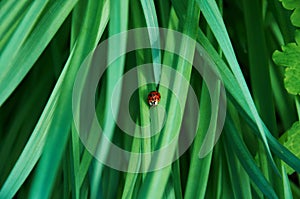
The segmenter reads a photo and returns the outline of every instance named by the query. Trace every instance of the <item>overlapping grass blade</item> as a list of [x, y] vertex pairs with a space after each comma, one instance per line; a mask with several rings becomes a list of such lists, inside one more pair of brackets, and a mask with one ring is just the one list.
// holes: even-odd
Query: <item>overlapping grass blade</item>
[[256, 165], [250, 153], [247, 149], [241, 138], [240, 138], [236, 129], [229, 115], [227, 118], [225, 125], [225, 130], [224, 134], [229, 147], [232, 147], [233, 150], [237, 156], [240, 162], [241, 163], [251, 179], [258, 187], [264, 194], [267, 198], [273, 199], [278, 198], [273, 188], [268, 182], [263, 175], [259, 169]]
[[203, 158], [199, 159], [199, 152], [202, 146], [204, 138], [206, 134], [209, 125], [210, 119], [208, 116], [211, 114], [210, 105], [211, 105], [208, 90], [205, 84], [203, 82], [202, 91], [200, 105], [200, 111], [201, 113], [199, 119], [199, 126], [196, 137], [194, 142], [189, 171], [185, 194], [185, 198], [191, 198], [195, 197], [200, 199], [205, 197], [206, 190], [209, 176], [211, 163], [212, 159], [212, 151]]
[[[156, 84], [157, 84], [158, 86], [161, 73], [161, 54], [159, 49], [160, 43], [159, 35], [159, 31], [158, 26], [159, 28], [155, 7], [154, 2], [151, 0], [141, 0], [141, 2], [146, 21], [146, 23], [147, 27], [151, 27], [149, 30], [149, 35], [150, 43], [152, 48], [153, 66], [154, 79]], [[155, 30], [154, 27], [158, 27]]]
[[[118, 81], [121, 77], [123, 73], [124, 69], [125, 57], [123, 56], [116, 60], [112, 60], [113, 57], [118, 57], [126, 48], [127, 42], [125, 37], [119, 37], [118, 43], [108, 42], [108, 60], [115, 61], [112, 63], [106, 63], [110, 65], [107, 69], [107, 83], [106, 94], [105, 109], [103, 114], [105, 115], [104, 120], [104, 124], [103, 131], [106, 137], [111, 140], [113, 136], [115, 128], [115, 123], [114, 118], [112, 114], [111, 107], [112, 100], [114, 100], [114, 106], [116, 106], [116, 110], [119, 110], [120, 103], [121, 89], [115, 91], [115, 86]], [[129, 2], [128, 0], [120, 1], [114, 0], [110, 0], [110, 13], [109, 32], [109, 36], [112, 36], [121, 32], [127, 30], [128, 22], [128, 14]], [[96, 175], [93, 175], [91, 181], [91, 198], [97, 198], [98, 188], [100, 183], [103, 166], [102, 164], [95, 164], [94, 171]], [[109, 150], [109, 146], [103, 144], [100, 139], [99, 148], [96, 150], [102, 151], [107, 157]], [[118, 93], [118, 99], [112, 99], [112, 93], [114, 92]], [[119, 48], [114, 47], [117, 43]]]
[[[74, 158], [73, 161], [77, 161], [73, 163], [76, 164], [79, 159], [79, 165], [75, 167], [72, 174], [74, 182], [72, 184], [74, 186], [72, 190], [76, 197], [80, 197], [84, 192], [80, 192], [81, 188], [84, 184], [84, 181], [93, 158], [91, 154], [85, 149], [83, 152], [82, 156], [76, 152], [79, 149], [75, 149], [80, 145], [80, 141], [78, 138], [78, 133], [75, 128], [72, 134], [72, 139], [74, 148], [72, 148]], [[72, 22], [71, 41], [71, 46], [75, 45], [76, 40], [81, 33], [82, 23], [82, 18], [86, 12], [87, 6], [85, 2], [81, 2], [74, 10], [72, 14], [72, 18], [73, 18]], [[99, 41], [104, 32], [104, 31], [107, 26], [108, 21], [109, 17], [109, 2], [110, 1], [106, 0], [101, 2], [100, 9], [97, 14], [98, 15], [100, 20], [97, 32], [94, 32], [96, 41]], [[98, 114], [100, 105], [104, 104], [104, 100], [102, 96], [97, 104], [96, 111]]]
[[206, 19], [207, 23], [210, 25], [211, 29], [215, 36], [227, 60], [237, 82], [239, 86], [246, 101], [246, 104], [250, 111], [259, 130], [260, 135], [266, 148], [268, 154], [268, 158], [269, 158], [274, 169], [278, 172], [269, 148], [268, 142], [266, 136], [266, 134], [263, 128], [262, 122], [259, 116], [254, 104], [240, 68], [234, 53], [230, 40], [220, 13], [219, 12], [217, 5], [215, 1], [197, 0], [197, 4], [198, 3], [203, 14]]
[[44, 148], [46, 139], [48, 133], [50, 121], [53, 118], [54, 112], [57, 106], [57, 102], [59, 98], [60, 93], [63, 80], [65, 78], [68, 67], [65, 67], [61, 74], [61, 75], [43, 112], [32, 134], [23, 151], [11, 172], [9, 176], [6, 180], [0, 192], [0, 198], [12, 198], [24, 182], [35, 165], [40, 157]]
[[1, 106], [18, 85], [28, 72], [31, 68], [35, 62], [44, 50], [57, 31], [58, 29], [65, 20], [77, 2], [77, 0], [58, 0], [60, 1], [55, 1], [48, 7], [48, 11], [39, 19], [36, 26], [34, 22], [38, 19], [31, 19], [33, 20], [32, 24], [35, 25], [28, 37], [24, 38], [24, 33], [22, 32], [17, 34], [21, 34], [20, 38], [24, 39], [18, 50], [15, 48], [19, 45], [14, 46], [15, 41], [8, 44], [5, 49], [10, 49], [6, 52], [14, 51], [14, 53], [10, 55], [2, 54], [0, 64], [0, 106]]
[[0, 39], [1, 37], [0, 44], [0, 50], [7, 43], [10, 37], [13, 33], [12, 29], [16, 28], [17, 23], [15, 22], [19, 22], [22, 18], [20, 16], [27, 12], [23, 12], [29, 7], [30, 3], [29, 1], [7, 0], [9, 1], [4, 1], [0, 2], [0, 22], [1, 26], [0, 31]]
[[22, 19], [22, 20], [19, 25], [10, 38], [7, 44], [0, 57], [0, 61], [1, 65], [0, 66], [0, 70], [4, 66], [9, 64], [11, 56], [13, 58], [14, 58], [30, 33], [34, 26], [47, 4], [50, 0], [46, 0], [48, 1], [37, 1], [32, 3], [28, 11]]
[[[145, 180], [145, 182], [142, 186], [138, 197], [146, 197], [161, 198], [163, 195], [169, 179], [171, 170], [170, 165], [162, 169], [151, 173], [147, 173]], [[168, 143], [173, 136], [179, 133], [182, 117], [176, 113], [177, 106], [176, 105], [176, 98], [170, 97], [168, 100], [168, 104], [169, 108], [167, 108], [168, 114], [168, 120], [173, 122], [172, 124], [167, 121], [164, 129], [161, 133], [160, 141], [156, 147], [159, 148], [164, 145]], [[179, 59], [175, 67], [177, 71], [181, 74], [188, 80], [190, 79], [191, 71], [192, 67], [188, 62], [192, 63], [196, 43], [190, 42], [183, 39], [180, 44], [180, 53], [186, 60]], [[193, 0], [188, 2], [187, 16], [185, 21], [182, 21], [183, 25], [183, 33], [191, 37], [192, 38], [196, 38], [197, 29], [200, 12], [194, 1]], [[182, 85], [180, 84], [180, 80], [176, 80], [171, 84], [177, 89], [181, 90], [185, 102], [187, 93], [188, 88], [182, 88]], [[161, 78], [164, 78], [164, 68], [162, 68], [162, 74]], [[175, 154], [175, 150], [168, 154], [174, 156]], [[161, 95], [168, 96], [166, 92], [162, 92]], [[163, 157], [158, 157], [157, 160], [158, 160]]]
[[[77, 42], [75, 46], [74, 56], [70, 60], [70, 66], [66, 77], [63, 82], [62, 89], [62, 93], [60, 94], [58, 106], [55, 112], [55, 116], [51, 122], [49, 138], [48, 137], [44, 152], [37, 169], [37, 174], [34, 180], [31, 188], [30, 197], [35, 198], [50, 196], [52, 187], [59, 165], [68, 137], [72, 119], [72, 91], [74, 82], [76, 77], [77, 71], [81, 64], [89, 53], [94, 49], [99, 41], [97, 41], [98, 32], [101, 19], [100, 16], [103, 4], [96, 1], [89, 1], [87, 5], [82, 23], [82, 30], [78, 36]], [[58, 144], [60, 149], [61, 150], [56, 150]], [[78, 4], [79, 6], [83, 4]], [[43, 171], [45, 172], [38, 172]]]
[[[209, 54], [218, 67], [221, 76], [228, 93], [229, 99], [231, 99], [234, 103], [240, 113], [244, 118], [257, 135], [259, 134], [258, 129], [252, 114], [251, 113], [241, 92], [236, 80], [233, 75], [227, 67], [223, 60], [221, 59], [216, 51], [205, 36], [201, 30], [199, 30], [198, 37], [197, 41], [202, 45]], [[276, 140], [265, 126], [263, 126], [265, 132], [273, 152], [280, 158], [292, 167], [297, 171], [300, 172], [300, 160]]]

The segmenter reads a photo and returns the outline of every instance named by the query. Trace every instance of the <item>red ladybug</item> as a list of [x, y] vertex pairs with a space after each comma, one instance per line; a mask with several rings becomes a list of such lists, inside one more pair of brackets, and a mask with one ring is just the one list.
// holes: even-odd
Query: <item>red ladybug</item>
[[150, 106], [154, 106], [158, 105], [159, 100], [160, 102], [161, 97], [160, 93], [156, 91], [151, 91], [148, 96], [148, 102]]

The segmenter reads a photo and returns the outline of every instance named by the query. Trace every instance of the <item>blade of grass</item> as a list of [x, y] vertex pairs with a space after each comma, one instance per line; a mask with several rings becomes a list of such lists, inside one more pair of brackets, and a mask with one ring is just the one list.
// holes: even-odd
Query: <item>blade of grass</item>
[[[210, 97], [207, 88], [203, 82], [201, 95], [200, 108], [201, 113], [199, 117], [199, 126], [196, 137], [194, 142], [188, 177], [185, 194], [185, 198], [191, 198], [195, 197], [200, 199], [205, 197], [210, 170], [211, 163], [212, 159], [212, 151], [203, 158], [199, 159], [199, 152], [202, 146], [204, 138], [206, 134], [210, 120], [210, 117], [208, 117], [211, 113], [210, 106], [211, 108]], [[198, 180], [201, 179], [201, 181]]]
[[[58, 1], [54, 1], [53, 4], [49, 5], [48, 11], [43, 15], [34, 28], [28, 37], [20, 47], [17, 54], [14, 57], [10, 56], [4, 61], [0, 62], [0, 102], [0, 106], [1, 106], [18, 85], [28, 72], [46, 47], [55, 34], [58, 29], [65, 20], [71, 11], [78, 0], [68, 0], [66, 1], [60, 0]], [[14, 50], [14, 46], [8, 46]]]
[[[232, 74], [229, 70], [224, 62], [213, 47], [200, 29], [199, 29], [197, 41], [202, 45], [209, 54], [215, 63], [218, 68], [223, 81], [227, 91], [229, 97], [237, 108], [240, 113], [257, 135], [259, 135], [259, 132], [253, 116], [250, 111], [240, 90], [240, 88], [236, 82], [236, 80]], [[300, 172], [300, 160], [283, 146], [273, 137], [267, 128], [263, 125], [264, 130], [268, 139], [270, 146], [273, 152], [280, 158], [292, 167], [297, 171]]]
[[9, 64], [11, 58], [14, 58], [24, 42], [30, 33], [42, 12], [46, 6], [49, 1], [49, 0], [46, 1], [37, 1], [32, 3], [28, 11], [20, 23], [18, 27], [14, 32], [12, 36], [8, 42], [0, 57], [0, 61], [1, 65], [0, 66], [1, 70], [4, 66]]
[[[164, 195], [164, 190], [167, 185], [172, 167], [168, 166], [162, 169], [151, 173], [147, 173], [145, 180], [145, 182], [142, 186], [138, 197], [149, 198], [160, 198]], [[160, 146], [164, 146], [173, 136], [178, 134], [180, 129], [181, 117], [176, 112], [177, 107], [175, 98], [171, 97], [169, 104], [168, 116], [168, 120], [173, 122], [169, 125], [167, 120], [164, 130], [161, 133], [162, 137], [160, 138], [160, 142], [158, 143], [157, 148], [160, 148]], [[200, 12], [194, 1], [193, 0], [188, 2], [187, 17], [185, 21], [181, 21], [184, 23], [183, 33], [191, 37], [192, 38], [196, 38], [198, 23]], [[183, 40], [180, 44], [180, 54], [192, 63], [195, 47], [195, 43]], [[188, 81], [190, 78], [191, 70], [192, 68], [190, 64], [180, 59], [177, 64], [176, 69], [178, 73], [182, 74]], [[174, 87], [182, 91], [182, 95], [185, 102], [187, 94], [187, 88], [182, 88], [181, 81], [175, 79], [173, 83]], [[166, 91], [161, 93], [163, 96], [168, 96]], [[164, 73], [164, 66], [162, 69], [162, 80]], [[173, 154], [168, 154], [172, 156], [175, 155], [175, 151], [172, 151]], [[156, 159], [158, 162], [161, 157], [157, 157]]]
[[267, 53], [267, 49], [266, 45], [265, 36], [263, 29], [263, 22], [262, 9], [259, 1], [257, 0], [251, 1], [243, 0], [244, 8], [245, 21], [247, 32], [247, 38], [249, 57], [249, 61], [251, 82], [251, 86], [254, 100], [256, 104], [262, 119], [270, 131], [277, 137], [277, 129], [275, 115], [271, 85], [270, 75], [269, 68], [269, 60], [270, 54]]
[[182, 189], [181, 182], [182, 184], [180, 169], [180, 163], [179, 159], [174, 162], [171, 175], [173, 184], [172, 186], [173, 190], [172, 188], [172, 194], [174, 191], [174, 197], [171, 198], [175, 198], [182, 199], [183, 197]]
[[[122, 198], [126, 199], [129, 198], [134, 198], [134, 191], [138, 177], [139, 174], [138, 173], [141, 163], [139, 160], [142, 158], [136, 159], [135, 160], [134, 156], [131, 156], [130, 159], [129, 163], [129, 167], [137, 168], [136, 173], [126, 173], [126, 176]], [[140, 139], [136, 138], [138, 139], [133, 139], [132, 147], [131, 151], [135, 151], [136, 152], [141, 153], [141, 149], [140, 148], [141, 146]], [[140, 166], [135, 166], [138, 165]], [[136, 189], [138, 189], [137, 187]]]
[[234, 154], [234, 152], [231, 147], [227, 147], [226, 145], [230, 143], [223, 143], [228, 166], [230, 175], [230, 179], [232, 186], [232, 188], [235, 198], [252, 198], [251, 196], [250, 181], [248, 176], [240, 167], [239, 162], [237, 158]]
[[[74, 154], [74, 156], [79, 155], [79, 163], [78, 167], [74, 168], [74, 174], [73, 172], [74, 180], [73, 185], [75, 185], [74, 189], [76, 197], [80, 197], [84, 192], [80, 192], [82, 186], [85, 186], [84, 181], [93, 158], [91, 154], [85, 149], [84, 150], [80, 161], [80, 154]], [[73, 12], [72, 18], [73, 18], [72, 24], [71, 39], [71, 46], [75, 45], [74, 41], [75, 42], [78, 36], [81, 32], [82, 24], [83, 23], [81, 19], [84, 17], [87, 7], [86, 3], [82, 2], [81, 4], [76, 7]], [[107, 25], [109, 17], [109, 1], [105, 0], [100, 6], [101, 10], [100, 24], [97, 32], [96, 41], [99, 41]], [[99, 113], [101, 108], [104, 103], [104, 99], [101, 97], [98, 101], [96, 108], [96, 112]], [[74, 142], [75, 140], [74, 146], [79, 145], [80, 140], [75, 137], [78, 137], [78, 132], [74, 132]], [[106, 95], [102, 92], [106, 90], [102, 88], [100, 96], [105, 96]], [[73, 148], [73, 150], [79, 150], [74, 148]]]
[[54, 114], [54, 111], [56, 107], [60, 92], [63, 80], [65, 78], [68, 67], [65, 67], [61, 74], [61, 75], [56, 85], [38, 122], [32, 134], [23, 151], [11, 172], [0, 191], [0, 198], [12, 198], [24, 182], [40, 157], [42, 153], [45, 143], [47, 135], [49, 128], [49, 123]]
[[[147, 27], [151, 27], [152, 28], [148, 30], [149, 32], [149, 37], [152, 51], [153, 63], [153, 69], [154, 79], [156, 84], [158, 86], [161, 73], [161, 54], [159, 48], [160, 44], [159, 37], [159, 31], [158, 27], [159, 27], [155, 8], [154, 1], [150, 0], [141, 0], [141, 2], [144, 14], [146, 21]], [[157, 26], [157, 29], [153, 28]]]
[[[49, 130], [51, 133], [47, 139], [47, 143], [40, 161], [38, 165], [36, 174], [31, 188], [29, 197], [33, 198], [50, 197], [54, 182], [66, 144], [69, 133], [68, 133], [71, 126], [72, 116], [72, 89], [77, 73], [76, 73], [81, 64], [86, 57], [96, 46], [98, 42], [97, 38], [101, 17], [99, 17], [99, 13], [101, 13], [102, 7], [98, 1], [89, 1], [87, 5], [83, 21], [83, 26], [79, 36], [78, 37], [78, 45], [75, 46], [74, 56], [71, 57], [70, 62], [70, 66], [66, 77], [63, 81], [62, 88], [58, 102], [57, 108], [55, 110], [55, 115], [50, 124]], [[57, 147], [58, 144], [61, 147]]]
[[[5, 35], [9, 33], [11, 34], [13, 33], [8, 30], [11, 28], [13, 28], [17, 21], [19, 21], [25, 12], [24, 12], [30, 5], [30, 1], [22, 1], [14, 0], [11, 0], [7, 1], [2, 1], [0, 7], [0, 22], [1, 26], [0, 31], [0, 38], [2, 38], [0, 44], [0, 46], [4, 46], [2, 45], [8, 41], [5, 39]], [[7, 41], [3, 41], [3, 39], [5, 40]]]
[[79, 173], [76, 173], [79, 171], [80, 161], [80, 143], [78, 133], [74, 124], [72, 124], [71, 135], [71, 163], [73, 164], [70, 164], [72, 173], [72, 197], [76, 199], [78, 199], [80, 195], [80, 185], [78, 179], [79, 179], [78, 177]]
[[160, 17], [158, 17], [159, 25], [159, 27], [166, 28], [168, 27], [169, 19], [171, 18], [170, 15], [171, 7], [170, 3], [163, 0], [159, 0], [158, 3], [158, 5], [157, 12]]
[[228, 142], [228, 147], [232, 147], [233, 151], [237, 153], [236, 154], [241, 164], [244, 168], [248, 174], [251, 179], [258, 187], [264, 194], [267, 198], [278, 198], [272, 186], [270, 185], [254, 162], [253, 158], [240, 137], [239, 136], [237, 131], [229, 115], [227, 115], [227, 119], [225, 125], [225, 131], [223, 134], [225, 137], [227, 144]]
[[[1, 172], [0, 176], [1, 180], [0, 184], [3, 185], [3, 183], [9, 174], [14, 164], [17, 160], [22, 151], [36, 124], [44, 107], [53, 88], [53, 73], [51, 68], [47, 67], [34, 67], [34, 70], [30, 72], [28, 76], [21, 86], [17, 89], [15, 94], [13, 95], [5, 106], [0, 110], [1, 114], [13, 116], [13, 120], [6, 120], [5, 124], [6, 128], [3, 128], [3, 133], [6, 133], [7, 136], [3, 139], [1, 143], [0, 158], [3, 163], [4, 164], [0, 164], [0, 168]], [[37, 64], [46, 65], [50, 61], [50, 56], [45, 53], [38, 61]], [[12, 105], [14, 112], [7, 111], [3, 108]], [[28, 88], [31, 88], [30, 95], [30, 99], [28, 96]], [[46, 76], [42, 79], [38, 78], [43, 75]], [[30, 118], [28, 118], [28, 113], [30, 113]], [[35, 84], [38, 80], [39, 84]]]
[[[114, 132], [115, 124], [114, 118], [110, 109], [112, 100], [112, 91], [120, 94], [116, 96], [120, 96], [121, 90], [119, 88], [116, 92], [114, 88], [116, 83], [121, 77], [123, 73], [124, 69], [125, 57], [120, 57], [122, 58], [118, 59], [113, 63], [106, 63], [111, 64], [107, 69], [107, 83], [105, 107], [104, 116], [105, 114], [103, 131], [106, 137], [111, 140], [113, 136]], [[114, 0], [110, 0], [110, 15], [109, 32], [109, 36], [112, 36], [121, 32], [127, 30], [128, 22], [128, 13], [129, 1], [127, 0], [120, 1]], [[95, 164], [94, 171], [96, 174], [92, 176], [91, 183], [91, 198], [97, 198], [98, 188], [100, 183], [103, 166], [102, 164]], [[126, 39], [120, 38], [118, 43], [108, 43], [108, 59], [113, 61], [112, 58], [117, 56], [121, 54], [126, 48]], [[110, 147], [100, 142], [103, 140], [100, 140], [98, 151], [105, 151], [103, 152], [107, 157], [109, 150]], [[119, 110], [120, 97], [118, 99], [114, 99], [114, 106], [116, 106], [116, 110]], [[119, 46], [116, 51], [115, 46], [113, 46], [117, 44]]]
[[[273, 95], [271, 87], [270, 73], [269, 68], [269, 62], [270, 54], [268, 54], [267, 49], [265, 35], [263, 25], [262, 6], [259, 1], [255, 0], [251, 2], [245, 0], [243, 1], [245, 21], [247, 33], [247, 40], [249, 56], [250, 75], [251, 81], [251, 85], [254, 101], [260, 114], [262, 119], [268, 128], [272, 132], [275, 137], [278, 137], [278, 132], [276, 122], [274, 106], [273, 101]], [[260, 164], [263, 172], [266, 177], [270, 180], [274, 187], [277, 187], [276, 191], [280, 197], [283, 197], [283, 189], [281, 180], [276, 176], [270, 168], [267, 163], [267, 157], [265, 157], [263, 147], [259, 147], [258, 153], [259, 153]], [[280, 166], [280, 161], [276, 161], [278, 166]]]
[[[139, 87], [138, 92], [140, 100], [139, 101], [139, 111], [140, 115], [139, 120], [141, 126], [144, 126], [150, 124], [150, 131], [148, 131], [141, 129], [143, 135], [152, 134], [151, 130], [153, 126], [156, 121], [158, 117], [154, 116], [155, 120], [150, 123], [150, 112], [148, 106], [149, 106], [144, 100], [149, 92], [149, 91], [156, 90], [156, 86], [153, 84], [145, 84], [148, 82], [155, 82], [154, 70], [158, 67], [160, 68], [162, 66], [157, 65], [151, 70], [138, 67], [137, 72], [138, 83]], [[134, 11], [133, 16], [133, 27], [138, 28], [147, 26], [147, 23], [158, 23], [151, 19], [152, 13], [148, 11], [143, 8], [143, 4], [150, 4], [147, 2], [141, 2], [142, 3], [141, 7], [133, 6], [132, 4], [132, 10]], [[159, 47], [155, 43], [157, 50], [152, 49], [152, 53], [153, 59], [148, 54], [146, 50], [140, 50], [136, 51], [136, 65], [141, 65], [147, 63], [151, 63], [152, 59], [154, 62], [154, 53], [160, 52]], [[141, 153], [146, 153], [154, 150], [153, 143], [155, 142], [154, 139], [149, 138], [145, 138], [140, 142], [141, 146]], [[151, 42], [154, 42], [151, 37], [151, 33], [154, 32], [157, 38], [159, 37], [158, 30], [152, 30], [148, 24], [149, 29], [148, 30], [148, 36], [147, 41], [149, 41], [152, 46]], [[150, 162], [149, 158], [142, 158], [141, 167], [143, 170], [149, 167]], [[145, 40], [144, 35], [136, 35], [135, 39], [137, 43], [141, 43]], [[142, 180], [144, 180], [146, 174], [142, 174]], [[145, 19], [139, 16], [145, 15]], [[154, 111], [151, 112], [157, 116]], [[137, 0], [136, 4], [140, 2], [138, 1]], [[140, 86], [144, 84], [146, 86]], [[155, 16], [152, 16], [156, 18], [156, 13]]]
[[284, 198], [293, 198], [293, 197], [290, 184], [288, 176], [286, 172], [285, 167], [284, 165], [281, 165], [281, 173], [283, 177], [283, 184]]
[[238, 63], [231, 44], [230, 40], [220, 13], [217, 5], [215, 1], [197, 0], [201, 10], [208, 24], [210, 25], [211, 29], [215, 36], [225, 56], [234, 75], [245, 99], [246, 100], [246, 104], [249, 108], [250, 112], [253, 116], [255, 122], [258, 128], [261, 137], [268, 154], [268, 158], [270, 159], [272, 166], [277, 173], [279, 173], [272, 156], [269, 147], [265, 132], [262, 125], [262, 122], [255, 107], [254, 103], [252, 99], [244, 78]]

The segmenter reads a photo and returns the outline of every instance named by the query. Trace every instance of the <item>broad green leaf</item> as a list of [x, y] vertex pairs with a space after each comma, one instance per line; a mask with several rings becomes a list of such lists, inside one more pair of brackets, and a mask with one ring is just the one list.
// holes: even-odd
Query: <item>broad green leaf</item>
[[291, 16], [291, 21], [294, 26], [299, 27], [300, 27], [300, 5], [299, 7], [295, 9]]
[[300, 93], [300, 58], [299, 60], [300, 54], [300, 48], [299, 44], [295, 43], [290, 43], [282, 47], [282, 52], [276, 50], [273, 55], [273, 59], [276, 64], [279, 65], [285, 66], [285, 76], [284, 81], [285, 87], [289, 93], [295, 95], [299, 95]]
[[295, 9], [296, 8], [300, 7], [300, 2], [297, 0], [280, 0], [282, 3], [284, 7], [285, 8], [291, 10]]
[[[295, 122], [291, 128], [283, 134], [280, 138], [280, 142], [284, 144], [283, 145], [293, 153], [300, 159], [300, 122]], [[295, 170], [285, 164], [286, 168], [286, 172], [289, 174], [292, 174]]]
[[299, 96], [300, 92], [300, 68], [299, 66], [297, 67], [289, 67], [285, 69], [285, 80], [284, 78], [285, 87], [287, 88], [288, 92], [295, 95], [298, 94]]
[[295, 33], [295, 40], [298, 45], [300, 45], [300, 30], [296, 30]]

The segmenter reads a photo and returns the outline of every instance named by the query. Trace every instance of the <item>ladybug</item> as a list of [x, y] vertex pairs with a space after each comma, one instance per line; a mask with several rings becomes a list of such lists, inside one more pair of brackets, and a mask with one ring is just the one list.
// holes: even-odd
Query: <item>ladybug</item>
[[148, 102], [150, 106], [154, 106], [158, 105], [159, 100], [160, 102], [161, 97], [160, 93], [156, 91], [151, 91], [148, 96]]

